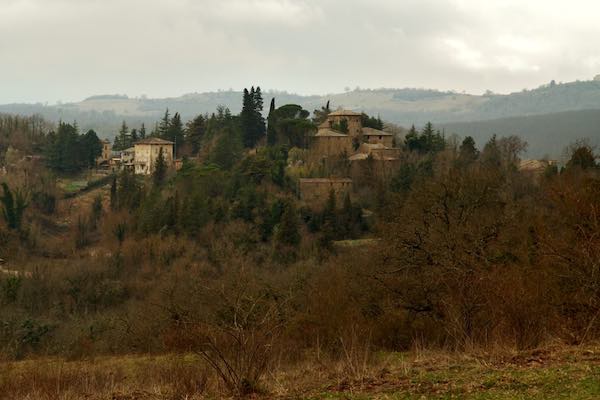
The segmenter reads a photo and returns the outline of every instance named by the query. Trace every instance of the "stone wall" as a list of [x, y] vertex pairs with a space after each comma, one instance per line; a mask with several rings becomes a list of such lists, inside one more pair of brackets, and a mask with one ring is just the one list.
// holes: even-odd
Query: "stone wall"
[[332, 190], [333, 190], [336, 196], [337, 205], [342, 205], [346, 196], [352, 192], [352, 180], [347, 178], [313, 178], [311, 179], [300, 179], [299, 187], [300, 197], [304, 204], [313, 209], [322, 209], [327, 201]]
[[353, 152], [352, 139], [350, 136], [314, 136], [312, 140], [311, 151], [320, 158], [326, 157], [337, 156], [345, 152], [349, 155]]

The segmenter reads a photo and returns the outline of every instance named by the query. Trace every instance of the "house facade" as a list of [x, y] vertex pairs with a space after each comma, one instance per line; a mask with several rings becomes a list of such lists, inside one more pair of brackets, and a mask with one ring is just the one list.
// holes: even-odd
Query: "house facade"
[[134, 144], [134, 155], [133, 164], [135, 173], [142, 175], [149, 175], [153, 173], [155, 169], [156, 162], [161, 151], [166, 164], [170, 169], [174, 164], [174, 144], [173, 142], [158, 138], [148, 138], [139, 141]]

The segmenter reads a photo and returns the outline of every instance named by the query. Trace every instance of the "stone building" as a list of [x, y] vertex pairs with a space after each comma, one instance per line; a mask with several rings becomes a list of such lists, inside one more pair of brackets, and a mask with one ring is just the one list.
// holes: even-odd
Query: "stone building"
[[96, 159], [96, 164], [99, 166], [105, 164], [103, 165], [108, 165], [112, 157], [112, 146], [110, 141], [106, 139], [101, 140], [102, 148], [102, 152], [100, 156]]
[[362, 134], [365, 139], [367, 143], [374, 144], [381, 144], [391, 149], [394, 145], [394, 141], [393, 134], [373, 128], [369, 128], [365, 127], [366, 128], [362, 128]]
[[340, 109], [330, 113], [327, 117], [326, 123], [329, 124], [329, 128], [333, 128], [341, 124], [342, 120], [346, 121], [348, 128], [347, 134], [354, 138], [361, 136], [362, 132], [362, 114], [352, 111]]
[[134, 169], [136, 174], [148, 175], [152, 174], [161, 149], [163, 156], [168, 167], [172, 167], [174, 163], [174, 144], [173, 142], [158, 138], [148, 138], [139, 141], [134, 144]]
[[326, 203], [330, 195], [331, 191], [333, 191], [336, 197], [337, 204], [342, 204], [346, 196], [352, 192], [352, 179], [346, 178], [308, 178], [306, 179], [300, 179], [299, 186], [299, 192], [301, 200], [308, 206], [313, 209], [322, 209]]
[[311, 147], [313, 154], [316, 154], [319, 158], [335, 156], [345, 153], [349, 155], [353, 152], [352, 139], [349, 135], [333, 130], [324, 126], [320, 126], [318, 132], [313, 137]]
[[529, 175], [537, 179], [541, 177], [546, 171], [550, 166], [557, 165], [557, 160], [538, 160], [532, 159], [530, 160], [524, 160], [520, 161], [519, 166], [519, 170], [524, 173]]

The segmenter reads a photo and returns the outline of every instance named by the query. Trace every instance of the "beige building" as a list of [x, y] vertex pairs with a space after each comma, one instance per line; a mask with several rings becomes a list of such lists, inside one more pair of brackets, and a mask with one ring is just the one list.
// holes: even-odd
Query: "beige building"
[[136, 174], [149, 175], [153, 173], [157, 159], [161, 150], [166, 163], [168, 167], [172, 167], [174, 163], [174, 144], [173, 142], [158, 138], [148, 138], [139, 141], [134, 144], [134, 170]]
[[550, 166], [557, 165], [557, 160], [538, 160], [532, 159], [534, 160], [524, 160], [520, 161], [519, 166], [519, 170], [524, 173], [529, 175], [535, 178], [540, 178], [546, 171]]

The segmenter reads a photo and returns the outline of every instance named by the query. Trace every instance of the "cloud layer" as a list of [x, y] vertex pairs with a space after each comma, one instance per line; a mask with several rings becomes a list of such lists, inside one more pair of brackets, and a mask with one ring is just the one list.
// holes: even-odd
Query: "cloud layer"
[[596, 22], [600, 7], [596, 1], [481, 0], [0, 0], [0, 102], [78, 100], [92, 94], [109, 93], [146, 94], [153, 97], [176, 96], [188, 92], [238, 88], [257, 83], [264, 88], [283, 89], [304, 94], [338, 92], [347, 87], [427, 87], [481, 92], [487, 89], [504, 93], [554, 80], [561, 81], [591, 78], [600, 72], [600, 25]]

